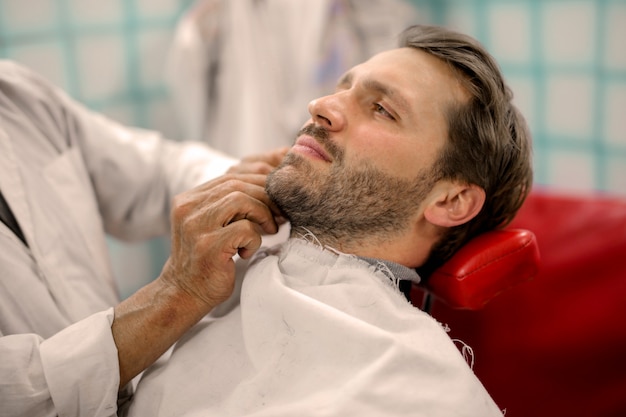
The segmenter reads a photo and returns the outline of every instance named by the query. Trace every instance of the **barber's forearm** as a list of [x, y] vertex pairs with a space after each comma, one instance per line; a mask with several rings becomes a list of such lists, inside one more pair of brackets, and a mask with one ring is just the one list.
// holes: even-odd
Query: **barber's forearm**
[[264, 189], [266, 176], [257, 174], [230, 174], [209, 182], [176, 196], [173, 201], [172, 218], [172, 245], [171, 254], [159, 278], [141, 289], [115, 308], [115, 315], [112, 327], [113, 337], [118, 350], [120, 374], [120, 388], [155, 361], [192, 326], [217, 305], [226, 300], [233, 292], [235, 277], [235, 264], [232, 258], [237, 254], [244, 259], [248, 258], [262, 245], [261, 233], [276, 233], [278, 227], [276, 223], [269, 198]]
[[157, 279], [144, 287], [116, 307], [114, 320], [112, 326], [112, 332], [118, 351], [120, 374], [120, 389], [124, 387], [129, 381], [153, 363], [170, 347], [192, 326], [211, 310], [205, 303], [201, 303], [181, 290], [166, 284], [161, 280]]

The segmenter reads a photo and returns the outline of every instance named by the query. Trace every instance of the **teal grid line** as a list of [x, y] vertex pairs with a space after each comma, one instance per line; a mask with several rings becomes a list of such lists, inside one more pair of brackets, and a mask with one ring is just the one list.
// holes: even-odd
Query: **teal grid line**
[[[548, 174], [548, 153], [539, 151], [546, 146], [544, 137], [541, 133], [546, 131], [546, 116], [545, 100], [542, 93], [547, 91], [545, 73], [543, 70], [540, 57], [542, 46], [542, 28], [534, 24], [530, 31], [531, 37], [531, 77], [535, 80], [537, 93], [535, 96], [535, 100], [533, 104], [534, 110], [534, 119], [537, 126], [530, 126], [533, 135], [535, 178], [535, 183], [547, 183], [546, 179]], [[541, 19], [541, 11], [538, 2], [535, 1], [530, 3], [532, 22], [539, 22]]]
[[[420, 22], [423, 23], [429, 23], [439, 25], [445, 24], [446, 20], [446, 14], [447, 6], [445, 1], [437, 0], [414, 0], [410, 2], [419, 10], [429, 11], [430, 22]], [[422, 20], [420, 16], [418, 14], [418, 19]]]
[[66, 0], [56, 0], [57, 7], [59, 11], [57, 23], [57, 27], [59, 42], [63, 49], [63, 55], [65, 59], [66, 85], [65, 90], [72, 96], [80, 100], [82, 98], [79, 83], [79, 72], [78, 65], [75, 54], [74, 33], [70, 30], [71, 26], [71, 21], [67, 18], [70, 14], [68, 5]]
[[126, 70], [126, 74], [128, 85], [128, 97], [131, 101], [141, 104], [133, 108], [135, 118], [140, 126], [147, 126], [146, 106], [142, 104], [146, 103], [146, 96], [140, 92], [140, 77], [138, 73], [140, 63], [138, 61], [139, 51], [137, 45], [137, 40], [135, 35], [139, 30], [140, 23], [139, 23], [134, 2], [124, 2], [124, 10], [123, 35], [125, 42], [125, 58], [127, 63]]
[[[594, 183], [598, 189], [606, 189], [608, 181], [606, 171], [608, 151], [604, 141], [605, 131], [603, 121], [603, 116], [605, 113], [605, 92], [604, 84], [595, 89], [593, 124], [592, 128], [593, 136], [593, 147], [595, 175]], [[594, 65], [593, 72], [596, 79], [601, 80], [605, 78], [605, 72], [602, 63], [606, 52], [603, 25], [606, 18], [606, 3], [601, 1], [596, 4], [597, 11], [595, 24]]]
[[[476, 31], [474, 35], [488, 50], [492, 50], [492, 40], [490, 36], [489, 37], [488, 26], [485, 24], [475, 24]], [[475, 11], [474, 15], [477, 22], [488, 22], [488, 3], [484, 0], [475, 0], [473, 7]]]

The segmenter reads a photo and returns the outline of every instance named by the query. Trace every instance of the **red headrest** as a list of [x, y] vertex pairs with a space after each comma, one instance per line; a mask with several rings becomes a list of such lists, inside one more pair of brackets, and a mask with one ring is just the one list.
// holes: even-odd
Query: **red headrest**
[[[452, 308], [474, 310], [480, 309], [490, 300], [502, 292], [520, 283], [531, 279], [537, 274], [539, 265], [539, 251], [535, 236], [532, 232], [522, 229], [503, 229], [490, 231], [476, 237], [466, 244], [450, 259], [430, 276], [425, 286], [425, 290]], [[411, 291], [411, 299], [415, 301], [413, 296], [417, 297], [420, 290], [416, 289]]]

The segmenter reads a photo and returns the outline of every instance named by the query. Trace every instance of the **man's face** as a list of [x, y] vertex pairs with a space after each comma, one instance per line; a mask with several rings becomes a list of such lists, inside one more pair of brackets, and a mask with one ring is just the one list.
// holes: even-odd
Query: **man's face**
[[446, 141], [447, 129], [445, 110], [450, 104], [463, 99], [463, 90], [446, 65], [427, 53], [411, 48], [401, 48], [382, 53], [355, 67], [342, 77], [334, 94], [313, 101], [308, 105], [311, 118], [299, 134], [294, 145], [281, 165], [268, 178], [268, 193], [291, 221], [293, 227], [304, 226], [319, 237], [333, 240], [358, 239], [375, 233], [390, 239], [409, 224], [419, 213], [420, 204], [434, 185], [432, 169]]

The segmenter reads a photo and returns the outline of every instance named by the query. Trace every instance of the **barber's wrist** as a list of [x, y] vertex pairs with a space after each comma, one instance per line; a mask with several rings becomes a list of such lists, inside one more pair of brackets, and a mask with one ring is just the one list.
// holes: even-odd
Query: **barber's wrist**
[[[170, 258], [164, 267], [158, 280], [163, 287], [162, 291], [168, 290], [165, 294], [175, 299], [176, 303], [201, 312], [203, 316], [227, 299], [233, 291], [234, 283], [234, 279], [225, 278], [225, 273], [220, 274], [216, 272], [212, 273], [208, 272], [203, 273], [193, 272], [187, 272], [179, 266], [177, 268]], [[234, 263], [232, 272], [234, 274]]]
[[190, 289], [183, 286], [178, 282], [173, 282], [166, 279], [160, 278], [154, 281], [158, 287], [156, 303], [163, 312], [164, 320], [177, 320], [183, 322], [187, 322], [198, 321], [220, 303], [220, 301], [201, 297]]

